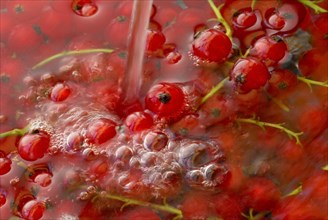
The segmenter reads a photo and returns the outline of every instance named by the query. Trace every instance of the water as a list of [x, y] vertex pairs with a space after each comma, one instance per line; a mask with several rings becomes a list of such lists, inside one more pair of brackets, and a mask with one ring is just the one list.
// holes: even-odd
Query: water
[[153, 0], [149, 0], [145, 1], [141, 0], [134, 0], [131, 25], [130, 28], [130, 33], [128, 49], [128, 55], [126, 72], [124, 81], [123, 86], [123, 95], [125, 103], [131, 103], [138, 99], [139, 91], [141, 86], [144, 54], [146, 45], [147, 31], [149, 20], [151, 14], [152, 4]]

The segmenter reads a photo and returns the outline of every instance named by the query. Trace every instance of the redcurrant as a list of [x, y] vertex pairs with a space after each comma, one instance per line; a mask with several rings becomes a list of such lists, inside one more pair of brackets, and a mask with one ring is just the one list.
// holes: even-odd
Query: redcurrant
[[258, 89], [266, 84], [270, 77], [270, 74], [267, 68], [263, 63], [258, 60], [254, 58], [248, 57], [250, 58], [241, 58], [237, 60], [232, 69], [230, 73], [230, 78], [234, 83], [237, 90], [238, 91], [243, 93], [247, 93], [254, 89]]
[[230, 54], [232, 49], [232, 44], [228, 36], [223, 32], [213, 28], [212, 29], [208, 29], [200, 33], [193, 42], [192, 45], [192, 53], [201, 60], [213, 62], [222, 62], [226, 60]]

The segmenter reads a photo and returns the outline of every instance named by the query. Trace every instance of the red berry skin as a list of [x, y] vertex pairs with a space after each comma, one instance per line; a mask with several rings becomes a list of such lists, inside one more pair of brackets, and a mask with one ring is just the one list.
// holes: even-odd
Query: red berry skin
[[213, 199], [215, 209], [217, 216], [223, 219], [235, 219], [233, 220], [243, 219], [242, 215], [239, 213], [243, 213], [243, 208], [239, 197], [231, 193], [222, 192], [224, 193], [217, 194]]
[[281, 94], [287, 94], [287, 91], [291, 91], [291, 90], [297, 83], [297, 78], [296, 74], [295, 74], [289, 70], [285, 69], [276, 69], [271, 73], [271, 77], [269, 81], [269, 85], [268, 90], [272, 95]]
[[145, 103], [147, 108], [156, 114], [160, 117], [168, 117], [177, 116], [182, 114], [184, 105], [185, 103], [184, 99], [185, 97], [183, 92], [181, 88], [178, 86], [172, 83], [161, 83], [152, 87], [147, 94], [145, 98]]
[[[120, 16], [118, 16], [109, 24], [105, 31], [105, 40], [107, 40], [111, 47], [117, 47], [126, 48], [128, 41], [127, 43], [129, 32], [128, 34], [130, 20], [129, 19], [128, 17]], [[119, 34], [116, 33], [121, 33]]]
[[87, 130], [87, 134], [86, 135], [90, 142], [96, 144], [100, 144], [104, 143], [112, 138], [116, 135], [116, 131], [115, 126], [116, 128], [116, 123], [109, 119], [100, 119], [90, 124]]
[[11, 170], [11, 166], [12, 162], [9, 158], [4, 157], [0, 157], [0, 175], [3, 175], [7, 173]]
[[244, 186], [241, 191], [241, 196], [243, 204], [248, 208], [251, 208], [258, 212], [267, 211], [269, 211], [273, 209], [278, 202], [281, 196], [280, 192], [276, 185], [270, 180], [263, 177], [254, 177], [245, 182]]
[[277, 64], [286, 54], [287, 50], [287, 46], [285, 42], [283, 41], [282, 37], [275, 35], [271, 36], [265, 36], [257, 40], [254, 44], [250, 52], [250, 55], [256, 57], [266, 64], [268, 66], [273, 66]]
[[43, 132], [38, 132], [40, 133], [31, 134], [27, 134], [25, 135], [20, 139], [17, 147], [18, 153], [24, 160], [30, 161], [34, 161], [43, 157], [47, 151], [50, 145], [50, 137], [47, 133]]
[[51, 100], [55, 102], [60, 102], [66, 100], [70, 94], [71, 93], [71, 89], [66, 85], [62, 83], [58, 83], [53, 87], [51, 92], [50, 95]]
[[321, 172], [317, 172], [314, 174], [310, 176], [303, 182], [302, 187], [302, 194], [312, 200], [318, 200], [324, 202], [328, 202], [328, 196], [327, 198], [328, 192], [328, 186], [327, 188], [328, 182], [328, 175], [327, 171], [323, 171]]
[[42, 218], [43, 214], [46, 209], [46, 207], [44, 203], [36, 200], [32, 200], [28, 202], [23, 206], [21, 213], [23, 218], [29, 220], [37, 220]]
[[247, 93], [254, 89], [258, 89], [264, 86], [266, 83], [270, 78], [270, 74], [266, 66], [261, 62], [254, 58], [248, 57], [250, 58], [241, 58], [237, 60], [232, 69], [230, 73], [230, 78], [234, 83], [237, 90], [238, 91], [243, 93]]
[[287, 197], [281, 201], [279, 203], [272, 213], [272, 219], [277, 220], [293, 220], [295, 219], [302, 220], [323, 219], [325, 219], [324, 214], [321, 214], [319, 209], [313, 204], [311, 200], [307, 199], [302, 198], [304, 197], [294, 196], [290, 196], [292, 197]]
[[210, 196], [204, 193], [198, 192], [191, 192], [185, 196], [184, 200], [181, 205], [181, 210], [183, 214], [184, 219], [206, 219], [212, 216], [215, 216], [215, 211], [213, 205], [213, 198]]
[[98, 8], [96, 4], [95, 4], [93, 0], [73, 0], [71, 6], [74, 13], [80, 16], [87, 17], [94, 15], [98, 10]]
[[152, 116], [145, 112], [136, 112], [131, 114], [125, 119], [125, 124], [129, 129], [132, 132], [136, 132], [148, 129], [153, 125], [153, 121]]
[[232, 44], [228, 36], [224, 33], [218, 30], [214, 29], [209, 29], [200, 33], [194, 41], [193, 40], [192, 47], [192, 54], [204, 61], [216, 62], [220, 63], [226, 60], [230, 54], [232, 49]]
[[19, 24], [13, 28], [8, 38], [8, 47], [13, 51], [16, 53], [20, 53], [23, 54], [28, 52], [36, 48], [41, 45], [43, 41], [42, 34], [38, 32], [37, 28], [35, 27], [31, 24]]
[[166, 40], [165, 37], [162, 32], [153, 30], [148, 30], [147, 33], [147, 38], [146, 49], [147, 53], [153, 53], [157, 51], [161, 50]]
[[0, 188], [0, 208], [6, 203], [7, 199], [6, 198], [6, 193], [7, 195], [6, 191]]
[[126, 220], [159, 220], [161, 219], [155, 212], [148, 208], [138, 207], [138, 208], [131, 210], [125, 211], [121, 214], [119, 213], [117, 217], [115, 216], [114, 215], [113, 219]]

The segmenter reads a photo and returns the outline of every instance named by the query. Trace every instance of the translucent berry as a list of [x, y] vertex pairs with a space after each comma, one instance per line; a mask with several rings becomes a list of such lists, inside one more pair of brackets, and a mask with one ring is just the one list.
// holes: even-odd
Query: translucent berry
[[173, 117], [179, 115], [183, 112], [184, 106], [185, 100], [184, 102], [185, 97], [183, 92], [181, 88], [177, 85], [172, 83], [161, 83], [152, 87], [148, 92], [145, 98], [145, 103], [147, 108], [156, 114], [161, 117]]
[[134, 132], [143, 131], [141, 130], [149, 129], [153, 124], [153, 120], [150, 114], [149, 114], [145, 112], [137, 112], [130, 114], [125, 120], [125, 124], [129, 129], [130, 131]]
[[23, 206], [21, 213], [23, 218], [29, 220], [36, 220], [41, 219], [46, 208], [45, 204], [42, 202], [36, 200], [32, 200], [28, 202]]
[[162, 49], [163, 46], [166, 40], [165, 37], [162, 32], [154, 30], [148, 30], [147, 40], [146, 49], [148, 53], [153, 53], [161, 49]]
[[98, 10], [98, 8], [96, 4], [95, 4], [93, 0], [73, 0], [71, 5], [73, 12], [80, 16], [87, 17], [94, 15]]
[[230, 79], [234, 82], [236, 90], [243, 93], [247, 93], [254, 89], [258, 89], [262, 87], [266, 84], [270, 77], [270, 74], [266, 66], [261, 62], [254, 58], [241, 58], [236, 61], [230, 73]]
[[12, 162], [9, 158], [5, 157], [1, 157], [0, 160], [0, 175], [3, 175], [7, 173], [11, 170], [11, 166]]
[[116, 131], [115, 126], [116, 128], [116, 123], [109, 119], [100, 119], [96, 121], [91, 123], [88, 128], [87, 131], [87, 138], [88, 138], [90, 142], [97, 144], [101, 144], [109, 140], [115, 136], [116, 135]]
[[283, 40], [283, 38], [277, 35], [272, 35], [274, 36], [265, 36], [261, 38], [258, 39], [254, 44], [250, 52], [250, 56], [251, 55], [258, 58], [268, 66], [276, 65], [286, 54], [288, 49], [286, 44]]
[[200, 33], [192, 43], [192, 54], [200, 59], [205, 61], [216, 62], [222, 62], [226, 60], [230, 54], [232, 49], [232, 44], [228, 36], [223, 32], [213, 28], [212, 29], [208, 29]]
[[253, 10], [249, 7], [248, 8], [244, 8], [239, 10], [233, 14], [233, 24], [235, 28], [242, 29], [246, 29], [251, 27], [254, 26], [257, 21], [257, 17]]
[[67, 99], [71, 92], [70, 88], [66, 85], [62, 83], [58, 83], [53, 87], [51, 92], [50, 95], [51, 100], [55, 102], [59, 102], [63, 101]]
[[28, 161], [34, 161], [43, 157], [47, 151], [50, 145], [50, 135], [45, 132], [39, 131], [41, 132], [35, 133], [27, 134], [22, 137], [19, 142], [17, 147], [18, 153], [22, 158]]

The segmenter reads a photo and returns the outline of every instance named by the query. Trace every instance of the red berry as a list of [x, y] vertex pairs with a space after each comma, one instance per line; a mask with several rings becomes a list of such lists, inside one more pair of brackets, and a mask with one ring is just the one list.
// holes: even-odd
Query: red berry
[[230, 79], [234, 82], [236, 89], [240, 92], [247, 93], [254, 89], [258, 89], [264, 86], [266, 83], [270, 78], [270, 74], [266, 66], [261, 62], [254, 58], [248, 57], [250, 58], [242, 58], [238, 59], [231, 70], [230, 75]]
[[148, 129], [153, 125], [153, 121], [152, 116], [145, 112], [135, 112], [131, 114], [127, 116], [127, 117], [125, 120], [125, 124], [129, 129], [130, 131], [135, 132], [136, 132]]
[[192, 45], [192, 53], [201, 60], [213, 62], [222, 62], [226, 60], [230, 54], [232, 49], [232, 44], [228, 36], [224, 33], [218, 30], [214, 29], [209, 29], [200, 33], [193, 42]]
[[94, 15], [98, 10], [98, 8], [96, 4], [95, 4], [93, 0], [73, 0], [71, 5], [73, 12], [80, 16], [87, 17]]
[[[129, 32], [128, 34], [129, 26], [130, 21], [128, 17], [123, 16], [119, 16], [113, 20], [112, 21], [108, 26], [105, 31], [105, 40], [107, 40], [111, 47], [123, 47], [123, 48], [127, 47]], [[119, 34], [116, 33], [121, 33]]]
[[13, 51], [17, 53], [23, 54], [28, 52], [36, 48], [42, 44], [43, 40], [42, 33], [40, 33], [38, 28], [36, 27], [38, 26], [33, 26], [30, 24], [20, 24], [14, 27], [13, 27], [11, 32], [8, 38], [8, 47]]
[[17, 148], [18, 152], [19, 155], [25, 160], [30, 161], [34, 161], [43, 157], [47, 151], [50, 145], [50, 138], [49, 134], [46, 133], [41, 131], [41, 132], [29, 134], [24, 135], [19, 141]]
[[289, 70], [285, 69], [276, 69], [271, 73], [271, 77], [269, 81], [269, 86], [268, 91], [272, 94], [279, 94], [283, 93], [285, 94], [293, 88], [297, 83], [297, 78], [296, 74], [295, 74]]
[[287, 46], [286, 44], [281, 37], [277, 35], [272, 35], [274, 36], [265, 36], [257, 40], [254, 44], [250, 52], [250, 55], [258, 58], [268, 66], [276, 65], [286, 54], [287, 52]]
[[161, 83], [152, 87], [148, 92], [145, 98], [145, 103], [147, 108], [156, 114], [161, 117], [170, 117], [174, 116], [181, 115], [184, 107], [185, 101], [185, 97], [183, 92], [181, 88], [175, 84], [171, 83]]
[[244, 219], [241, 215], [242, 211], [243, 213], [243, 208], [241, 204], [240, 200], [236, 195], [229, 193], [223, 192], [221, 193], [216, 195], [213, 199], [215, 209], [217, 216], [223, 219], [234, 219], [238, 220], [239, 219]]
[[155, 212], [148, 208], [138, 207], [132, 210], [125, 211], [121, 214], [118, 215], [118, 218], [114, 217], [113, 219], [127, 220], [133, 220], [131, 219], [138, 220], [159, 220], [161, 219]]
[[21, 210], [22, 216], [23, 218], [29, 220], [37, 220], [41, 218], [42, 218], [44, 212], [46, 208], [45, 204], [42, 202], [36, 200], [32, 200], [28, 202], [22, 207], [22, 212]]
[[71, 93], [71, 89], [65, 84], [61, 83], [57, 83], [52, 89], [51, 94], [50, 92], [50, 97], [52, 101], [56, 102], [60, 102], [66, 100], [70, 94]]
[[216, 216], [214, 214], [213, 199], [207, 194], [199, 192], [190, 192], [190, 193], [186, 195], [181, 205], [181, 210], [185, 219], [207, 219], [212, 216]]
[[323, 172], [318, 172], [314, 174], [309, 176], [303, 183], [302, 188], [303, 192], [301, 193], [309, 197], [309, 199], [317, 199], [325, 201], [325, 200], [328, 201], [327, 194], [328, 196], [328, 186], [327, 188], [328, 180], [328, 175], [327, 171], [321, 171]]
[[3, 175], [7, 173], [11, 170], [11, 166], [12, 162], [9, 158], [5, 157], [0, 157], [0, 175]]
[[154, 53], [157, 51], [161, 50], [165, 42], [165, 37], [162, 32], [153, 30], [148, 30], [147, 33], [148, 34], [147, 37], [146, 49], [148, 53]]
[[6, 191], [0, 188], [0, 208], [5, 204], [7, 199], [6, 198], [6, 194], [8, 193], [4, 192]]
[[238, 11], [233, 14], [233, 24], [235, 28], [240, 29], [246, 29], [251, 27], [255, 25], [258, 19], [257, 20], [257, 16], [253, 10], [249, 7], [247, 8], [239, 9]]
[[286, 24], [285, 18], [282, 16], [276, 8], [270, 8], [272, 9], [268, 9], [265, 13], [265, 25], [270, 28], [277, 30], [279, 30], [283, 28]]
[[115, 136], [116, 135], [116, 131], [115, 126], [116, 128], [116, 123], [109, 119], [100, 119], [98, 120], [93, 122], [88, 126], [87, 133], [86, 135], [90, 142], [97, 144], [101, 144], [109, 140]]
[[262, 177], [253, 177], [246, 182], [245, 181], [244, 186], [241, 192], [241, 197], [244, 204], [247, 208], [252, 208], [257, 211], [259, 212], [272, 210], [279, 200], [281, 195], [279, 190], [275, 184], [270, 180]]

